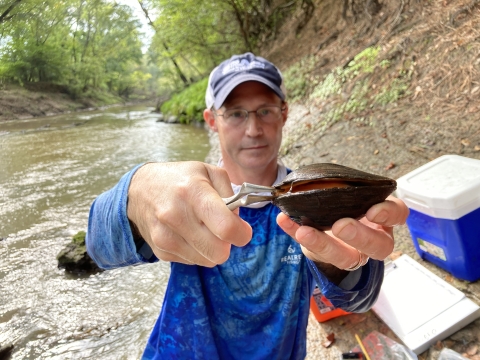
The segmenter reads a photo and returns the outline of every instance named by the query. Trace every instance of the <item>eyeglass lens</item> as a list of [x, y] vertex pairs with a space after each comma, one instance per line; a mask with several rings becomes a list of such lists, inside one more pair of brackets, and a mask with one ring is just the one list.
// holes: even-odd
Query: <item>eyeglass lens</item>
[[277, 121], [280, 117], [282, 110], [280, 107], [274, 106], [269, 106], [267, 107], [262, 107], [255, 111], [248, 111], [244, 109], [236, 109], [226, 110], [223, 115], [224, 119], [230, 124], [234, 125], [238, 125], [242, 123], [248, 119], [249, 113], [256, 113], [257, 117], [261, 120], [266, 123], [273, 123]]

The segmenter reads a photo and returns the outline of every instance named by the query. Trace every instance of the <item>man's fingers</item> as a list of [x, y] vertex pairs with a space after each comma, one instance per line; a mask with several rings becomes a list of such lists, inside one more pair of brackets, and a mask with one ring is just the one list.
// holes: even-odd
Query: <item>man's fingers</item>
[[348, 268], [358, 264], [359, 258], [359, 254], [357, 250], [346, 244], [332, 237], [327, 233], [315, 229], [307, 226], [300, 226], [290, 219], [287, 215], [280, 213], [277, 217], [277, 223], [286, 233], [295, 239], [302, 246], [302, 250], [309, 259], [319, 262], [329, 263], [340, 269]]
[[385, 259], [393, 250], [394, 244], [393, 236], [379, 226], [373, 228], [353, 219], [346, 218], [336, 221], [332, 228], [332, 234], [347, 244], [355, 248], [374, 259], [381, 260]]
[[[193, 202], [197, 204], [193, 209], [193, 214], [199, 223], [199, 225], [203, 225], [216, 237], [224, 241], [237, 246], [244, 246], [251, 240], [252, 234], [252, 230], [249, 224], [243, 220], [235, 213], [228, 209], [219, 195], [210, 187], [206, 183], [204, 189], [205, 193], [197, 197]], [[188, 234], [188, 237], [195, 234]], [[188, 228], [193, 230], [193, 227]]]
[[[252, 232], [250, 225], [238, 216], [238, 211], [233, 212], [227, 208], [223, 201], [222, 197], [228, 197], [234, 194], [226, 171], [221, 168], [205, 164], [204, 165], [208, 176], [196, 184], [198, 188], [192, 195], [192, 199], [188, 200], [193, 205], [193, 214], [198, 220], [200, 225], [204, 224], [209, 231], [216, 237], [229, 243], [238, 246], [244, 246], [251, 240]], [[190, 234], [186, 236], [189, 238]]]
[[215, 166], [204, 164], [208, 177], [211, 182], [211, 186], [217, 191], [220, 197], [229, 197], [233, 195], [233, 192], [230, 180], [227, 173], [225, 169]]
[[188, 265], [192, 265], [196, 264], [185, 259], [174, 254], [172, 254], [156, 249], [154, 252], [155, 256], [159, 259], [163, 261], [172, 262], [176, 262]]
[[386, 201], [380, 203], [373, 206], [368, 210], [366, 214], [366, 218], [370, 221], [384, 226], [390, 226], [401, 225], [405, 224], [407, 218], [409, 213], [409, 209], [408, 208], [403, 201], [399, 199], [392, 196], [389, 196]]
[[359, 261], [359, 255], [358, 251], [347, 244], [333, 237], [326, 233], [307, 226], [301, 226], [296, 233], [296, 240], [302, 245], [303, 251], [307, 257], [314, 261], [328, 263], [333, 265], [340, 269], [345, 269], [357, 265]]
[[281, 212], [277, 215], [277, 223], [287, 234], [293, 238], [295, 238], [295, 234], [298, 229], [300, 226], [292, 220], [285, 214]]
[[[204, 191], [211, 191], [209, 195], [201, 196], [189, 205], [184, 201], [157, 209], [156, 217], [163, 220], [157, 224], [155, 237], [158, 241], [157, 248], [172, 253], [180, 255], [190, 261], [197, 259], [198, 265], [204, 265], [205, 261], [202, 257], [215, 264], [220, 264], [226, 261], [230, 255], [231, 244], [243, 247], [251, 238], [251, 227], [229, 210], [215, 192], [209, 188]], [[197, 256], [191, 253], [185, 254], [177, 250], [179, 238], [188, 243], [191, 249], [182, 247], [181, 251], [191, 250], [197, 252]]]
[[[166, 261], [175, 261], [187, 264], [197, 264], [202, 266], [211, 267], [224, 262], [228, 257], [228, 255], [216, 255], [207, 250], [208, 255], [216, 259], [212, 260], [205, 256], [183, 238], [166, 226], [155, 227], [155, 233], [151, 234], [150, 245], [155, 255], [160, 259]], [[226, 245], [227, 249], [221, 249], [222, 246], [217, 247], [219, 253], [221, 252], [229, 254], [230, 250], [230, 246], [218, 239], [215, 240], [220, 243], [220, 245]]]

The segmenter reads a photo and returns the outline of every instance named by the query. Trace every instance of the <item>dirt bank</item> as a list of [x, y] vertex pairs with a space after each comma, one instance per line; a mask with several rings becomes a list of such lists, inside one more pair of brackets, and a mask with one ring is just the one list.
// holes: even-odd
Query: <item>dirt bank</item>
[[18, 86], [9, 86], [0, 90], [0, 121], [5, 120], [20, 119], [51, 115], [90, 108], [95, 104], [84, 101], [82, 102], [72, 100], [68, 94], [59, 92], [57, 88], [54, 92], [43, 89], [32, 89], [32, 91]]
[[[474, 158], [480, 158], [480, 153], [474, 150], [471, 145], [465, 146], [456, 132], [449, 132], [443, 123], [432, 122], [420, 128], [412, 121], [406, 123], [399, 129], [394, 127], [395, 118], [386, 115], [384, 120], [370, 124], [358, 123], [347, 120], [340, 120], [327, 129], [301, 137], [297, 133], [303, 127], [309, 128], [308, 124], [317, 116], [318, 108], [296, 104], [292, 106], [285, 130], [285, 138], [293, 136], [298, 139], [289, 148], [288, 153], [281, 158], [288, 167], [295, 168], [300, 165], [318, 162], [333, 162], [392, 177], [397, 178], [438, 156], [446, 154], [458, 154]], [[320, 325], [311, 314], [308, 329], [308, 359], [339, 359], [342, 352], [347, 352], [356, 345], [354, 333], [364, 336], [375, 330], [401, 342], [371, 311], [364, 314], [356, 314], [331, 320]], [[395, 227], [395, 255], [405, 253], [463, 292], [476, 303], [480, 305], [480, 281], [472, 283], [455, 279], [450, 274], [435, 266], [420, 259], [416, 253], [409, 233], [406, 226]], [[443, 345], [461, 353], [480, 345], [480, 319], [450, 337], [421, 355], [420, 359], [435, 360]], [[322, 346], [329, 333], [334, 333], [337, 340], [333, 346], [327, 349]], [[426, 137], [435, 139], [439, 138], [426, 149], [420, 146]], [[480, 131], [480, 124], [472, 122], [476, 126], [469, 129], [474, 133]], [[471, 356], [472, 360], [480, 358]]]
[[47, 116], [70, 112], [94, 109], [106, 106], [119, 105], [127, 105], [141, 102], [156, 103], [155, 99], [142, 98], [126, 100], [114, 95], [100, 92], [94, 93], [89, 97], [86, 96], [73, 100], [66, 87], [52, 84], [32, 83], [25, 87], [10, 85], [0, 88], [0, 121], [7, 120], [23, 119], [37, 117]]

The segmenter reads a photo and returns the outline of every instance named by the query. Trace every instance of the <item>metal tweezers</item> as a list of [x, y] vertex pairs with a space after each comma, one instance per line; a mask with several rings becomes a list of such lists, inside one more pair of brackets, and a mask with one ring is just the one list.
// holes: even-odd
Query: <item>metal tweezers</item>
[[[228, 198], [223, 198], [224, 202], [230, 210], [234, 210], [242, 206], [246, 206], [255, 203], [272, 200], [276, 196], [272, 194], [276, 189], [272, 187], [266, 186], [257, 185], [248, 183], [243, 183], [238, 193]], [[256, 193], [264, 193], [269, 191], [270, 195], [253, 195]]]

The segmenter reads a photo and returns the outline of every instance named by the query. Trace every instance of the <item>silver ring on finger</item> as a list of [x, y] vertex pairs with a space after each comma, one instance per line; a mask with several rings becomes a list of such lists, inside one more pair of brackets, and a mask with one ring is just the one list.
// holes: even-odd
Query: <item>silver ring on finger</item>
[[361, 252], [357, 249], [356, 249], [359, 257], [357, 263], [348, 268], [347, 268], [343, 270], [350, 271], [354, 271], [365, 265], [368, 262], [369, 258], [369, 257]]

